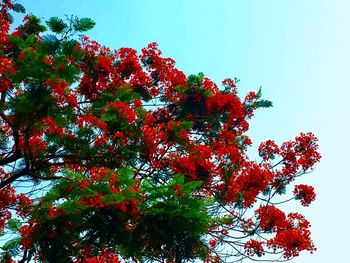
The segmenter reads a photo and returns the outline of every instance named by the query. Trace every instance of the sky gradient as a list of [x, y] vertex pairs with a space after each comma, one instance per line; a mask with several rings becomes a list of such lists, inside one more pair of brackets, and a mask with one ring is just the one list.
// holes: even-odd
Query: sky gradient
[[350, 44], [350, 1], [344, 0], [225, 0], [179, 0], [175, 1], [157, 0], [82, 0], [78, 1], [66, 0], [21, 0], [27, 11], [45, 18], [75, 14], [79, 17], [89, 17], [96, 21], [96, 27], [86, 35], [115, 50], [121, 47], [131, 47], [139, 50], [151, 42], [157, 42], [164, 55], [175, 59], [178, 68], [188, 74], [201, 72], [218, 83], [226, 77], [236, 77], [241, 80], [238, 84], [239, 94], [243, 96], [250, 90], [256, 91], [262, 86], [263, 97], [273, 102], [274, 108], [259, 110], [252, 121], [249, 133], [254, 143], [253, 150], [265, 139], [274, 139], [279, 143], [293, 138], [301, 132], [311, 131], [319, 138], [320, 150], [323, 158], [313, 173], [304, 176], [299, 182], [314, 185], [319, 198], [307, 209], [295, 208], [300, 211], [311, 221], [313, 238], [318, 249], [313, 256], [306, 252], [290, 262], [297, 263], [311, 263], [346, 262], [349, 243], [348, 238], [350, 233], [348, 222], [350, 215], [349, 194], [350, 178], [347, 166], [350, 146], [349, 102], [350, 92], [350, 54], [349, 50]]

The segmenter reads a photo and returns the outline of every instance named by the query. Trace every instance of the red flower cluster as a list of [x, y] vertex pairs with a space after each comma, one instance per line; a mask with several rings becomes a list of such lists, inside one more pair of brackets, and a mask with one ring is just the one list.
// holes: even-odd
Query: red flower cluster
[[28, 224], [30, 225], [26, 225], [22, 226], [19, 232], [21, 236], [21, 244], [24, 249], [29, 249], [32, 245], [32, 237], [33, 233], [34, 233], [38, 230], [38, 226], [36, 225]]
[[231, 180], [231, 184], [229, 190], [229, 194], [233, 196], [237, 196], [242, 195], [243, 199], [243, 207], [251, 207], [255, 202], [257, 197], [260, 192], [267, 189], [268, 185], [272, 179], [272, 174], [270, 171], [262, 169], [261, 167], [254, 163], [246, 163], [244, 168], [242, 170], [240, 175], [236, 178], [232, 177]]
[[117, 111], [116, 112], [119, 117], [119, 118], [124, 119], [130, 124], [134, 123], [135, 122], [137, 117], [135, 112], [134, 111], [134, 110], [129, 107], [129, 104], [121, 102], [109, 102], [107, 105], [107, 107], [102, 109], [102, 116], [107, 110], [110, 114], [115, 111]]
[[102, 121], [97, 117], [96, 116], [89, 114], [85, 114], [87, 115], [80, 116], [76, 123], [79, 127], [79, 128], [86, 127], [96, 127], [102, 130], [102, 131], [106, 131], [107, 127], [107, 123], [103, 121]]
[[40, 153], [44, 153], [45, 149], [47, 148], [47, 144], [43, 139], [42, 137], [38, 136], [33, 136], [27, 141], [25, 141], [22, 137], [20, 140], [18, 144], [18, 147], [24, 151], [24, 154], [28, 154], [34, 157], [37, 157]]
[[[150, 73], [150, 77], [153, 79], [153, 83], [159, 86], [164, 86], [165, 90], [164, 91], [167, 99], [173, 102], [177, 101], [176, 94], [174, 91], [174, 87], [186, 84], [186, 77], [183, 72], [175, 68], [175, 61], [169, 58], [161, 58], [161, 52], [158, 48], [156, 43], [150, 43], [146, 48], [142, 49], [142, 54], [140, 58], [146, 68]], [[158, 92], [151, 92], [156, 94]]]
[[89, 255], [88, 254], [88, 250], [85, 251], [86, 257], [85, 255], [83, 260], [77, 260], [73, 262], [76, 263], [119, 263], [121, 262], [118, 257], [113, 250], [109, 249], [104, 249], [106, 250], [102, 251], [101, 255], [92, 257]]
[[284, 212], [272, 205], [268, 205], [266, 206], [262, 206], [258, 209], [255, 212], [258, 217], [260, 220], [259, 227], [265, 231], [276, 231], [280, 229], [285, 227], [287, 222], [286, 221], [286, 216]]
[[[276, 233], [275, 237], [267, 241], [267, 245], [275, 250], [278, 249], [282, 249], [284, 256], [287, 258], [298, 256], [300, 251], [307, 250], [311, 252], [316, 250], [311, 240], [309, 231], [310, 223], [301, 215], [297, 213], [291, 213], [286, 217], [282, 211], [271, 205], [260, 207], [256, 212], [260, 220], [260, 228], [265, 231], [271, 231]], [[254, 252], [250, 250], [251, 253]]]
[[12, 60], [7, 58], [1, 57], [0, 58], [0, 92], [6, 91], [7, 89], [11, 87], [11, 83], [8, 77], [16, 72], [16, 70], [15, 68]]
[[305, 134], [301, 132], [300, 136], [296, 137], [295, 144], [295, 152], [300, 156], [298, 162], [299, 165], [305, 170], [313, 167], [320, 160], [321, 156], [317, 151], [318, 147], [317, 141], [319, 140], [310, 132]]
[[[16, 194], [15, 189], [9, 185], [0, 190], [0, 231], [1, 233], [4, 229], [8, 220], [12, 218], [12, 214], [9, 209], [15, 209], [18, 216], [25, 218], [32, 208], [33, 201], [26, 196], [22, 193]], [[11, 175], [7, 173], [0, 167], [0, 180], [2, 181], [8, 179]]]
[[317, 139], [312, 133], [302, 133], [294, 139], [296, 140], [283, 143], [280, 149], [280, 154], [282, 157], [284, 166], [282, 172], [283, 175], [290, 178], [291, 181], [294, 176], [290, 176], [297, 172], [300, 167], [305, 171], [308, 169], [312, 169], [315, 164], [320, 160], [321, 156], [317, 151], [318, 148]]
[[47, 126], [47, 132], [50, 133], [56, 134], [62, 137], [66, 135], [66, 129], [63, 127], [58, 126], [57, 122], [50, 117], [48, 117], [43, 120], [43, 124]]
[[314, 187], [306, 185], [300, 184], [302, 185], [296, 185], [293, 192], [295, 196], [296, 199], [301, 201], [301, 204], [304, 206], [308, 206], [316, 199], [316, 195], [314, 191]]
[[316, 250], [310, 238], [310, 232], [299, 229], [285, 229], [287, 230], [277, 232], [276, 237], [268, 242], [268, 245], [275, 249], [279, 248], [284, 250], [284, 257], [290, 259], [288, 258], [299, 256], [300, 251], [307, 250], [311, 252], [311, 253]]
[[265, 254], [263, 246], [264, 242], [259, 241], [251, 239], [245, 243], [244, 246], [245, 252], [246, 252], [248, 256], [252, 256], [256, 255], [260, 257], [264, 255]]
[[261, 143], [258, 150], [259, 150], [259, 154], [261, 158], [262, 157], [264, 161], [266, 161], [274, 159], [276, 154], [280, 153], [278, 145], [272, 140], [268, 140], [265, 142]]
[[210, 149], [204, 146], [202, 147], [200, 146], [194, 149], [194, 154], [190, 156], [186, 156], [180, 157], [175, 155], [171, 162], [171, 167], [175, 174], [183, 174], [187, 176], [191, 180], [200, 180], [204, 181], [209, 180], [213, 176], [212, 173], [214, 168], [214, 164], [210, 160]]

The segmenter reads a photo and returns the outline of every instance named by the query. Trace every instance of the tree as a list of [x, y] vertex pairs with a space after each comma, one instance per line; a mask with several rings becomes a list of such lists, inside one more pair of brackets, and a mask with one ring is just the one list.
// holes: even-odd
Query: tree
[[246, 152], [252, 141], [245, 134], [256, 109], [271, 107], [272, 103], [261, 98], [261, 91], [251, 92], [242, 100], [237, 95], [236, 86], [237, 80], [225, 79], [221, 88], [201, 73], [187, 76], [175, 67], [174, 60], [163, 57], [156, 43], [151, 43], [139, 53], [129, 47], [113, 51], [84, 36], [79, 39], [78, 34], [92, 28], [95, 24], [91, 19], [70, 17], [65, 20], [53, 16], [44, 23], [35, 15], [25, 15], [22, 25], [10, 32], [11, 10], [26, 13], [22, 5], [3, 0], [0, 13], [0, 166], [0, 231], [5, 238], [11, 234], [9, 241], [1, 243], [1, 256], [3, 262], [28, 262], [33, 258], [41, 262], [168, 262], [177, 263], [198, 260], [205, 262], [239, 262], [244, 259], [291, 259], [304, 250], [313, 252], [315, 248], [310, 236], [309, 223], [300, 213], [284, 213], [277, 205], [298, 198], [303, 206], [308, 206], [315, 198], [314, 187], [301, 184], [294, 186], [293, 197], [287, 200], [281, 199], [297, 178], [311, 171], [320, 158], [317, 141], [313, 133], [302, 133], [293, 140], [278, 145], [270, 139], [259, 146], [260, 161], [251, 161]]

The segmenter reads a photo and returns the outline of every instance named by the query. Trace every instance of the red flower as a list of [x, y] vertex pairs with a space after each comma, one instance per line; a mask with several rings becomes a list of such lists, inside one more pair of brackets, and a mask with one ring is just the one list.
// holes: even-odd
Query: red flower
[[275, 231], [277, 230], [285, 227], [287, 223], [285, 213], [274, 206], [272, 205], [265, 205], [267, 206], [262, 206], [254, 212], [258, 215], [258, 216], [260, 220], [260, 228], [264, 230], [265, 231]]
[[115, 101], [113, 102], [109, 102], [107, 105], [108, 109], [111, 110], [116, 110], [118, 113], [120, 118], [126, 119], [128, 123], [132, 123], [136, 121], [137, 117], [136, 113], [135, 112], [132, 108], [130, 108], [129, 104], [122, 102]]
[[318, 148], [317, 139], [311, 132], [305, 134], [301, 132], [300, 136], [296, 137], [295, 150], [295, 151], [300, 157], [297, 164], [301, 165], [304, 170], [311, 168], [321, 159], [321, 156], [317, 151]]
[[23, 225], [19, 231], [19, 232], [21, 236], [21, 244], [24, 249], [29, 249], [32, 245], [32, 236], [35, 231], [37, 231], [38, 227], [37, 225]]
[[213, 248], [217, 246], [219, 242], [219, 241], [215, 239], [211, 239], [210, 241], [209, 239], [209, 245]]
[[236, 81], [229, 78], [227, 78], [222, 81], [222, 85], [226, 87], [224, 88], [231, 89], [231, 93], [234, 95], [237, 95], [236, 85]]
[[21, 137], [20, 140], [18, 144], [19, 148], [23, 149], [25, 154], [29, 154], [34, 157], [38, 156], [41, 153], [43, 153], [47, 146], [47, 144], [42, 138], [38, 136], [34, 136], [34, 137], [29, 138], [28, 142], [24, 141], [23, 137], [22, 139]]
[[106, 249], [101, 252], [101, 255], [92, 257], [90, 255], [91, 247], [90, 249], [89, 247], [85, 249], [84, 254], [84, 259], [82, 260], [77, 260], [73, 262], [76, 263], [120, 263], [120, 261], [118, 257], [113, 250], [109, 249]]
[[259, 149], [259, 155], [266, 161], [272, 159], [274, 159], [275, 154], [278, 154], [279, 152], [279, 148], [276, 143], [272, 140], [268, 140], [260, 144]]
[[245, 251], [248, 255], [249, 256], [254, 256], [255, 254], [260, 257], [265, 254], [263, 246], [264, 242], [259, 241], [251, 239], [245, 243], [244, 246]]
[[250, 207], [254, 204], [259, 193], [264, 190], [268, 188], [268, 184], [272, 179], [272, 174], [270, 171], [263, 169], [254, 163], [245, 163], [244, 166], [242, 164], [241, 174], [237, 177], [232, 177], [230, 186], [229, 191], [232, 196], [236, 196], [242, 194], [243, 196], [243, 207]]
[[306, 231], [299, 229], [288, 229], [281, 231], [277, 232], [276, 237], [271, 240], [267, 241], [269, 246], [275, 249], [279, 248], [283, 250], [284, 257], [287, 258], [295, 257], [299, 255], [300, 251], [307, 250], [311, 252], [311, 253], [316, 250], [310, 238], [310, 233]]
[[293, 192], [295, 196], [296, 199], [301, 201], [301, 204], [304, 206], [308, 206], [316, 199], [316, 195], [314, 191], [314, 187], [306, 185], [300, 184], [301, 185], [296, 185]]

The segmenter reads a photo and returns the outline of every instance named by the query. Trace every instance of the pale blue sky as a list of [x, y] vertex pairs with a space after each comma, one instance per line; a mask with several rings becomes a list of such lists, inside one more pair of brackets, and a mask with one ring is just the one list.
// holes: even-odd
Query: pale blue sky
[[347, 262], [350, 243], [348, 239], [350, 233], [348, 222], [350, 216], [349, 205], [350, 182], [348, 169], [350, 142], [349, 108], [350, 86], [349, 74], [350, 64], [350, 15], [350, 1], [346, 0], [181, 0], [174, 1], [166, 0], [79, 0], [21, 0], [28, 11], [43, 17], [60, 16], [73, 14], [82, 17], [90, 17], [96, 21], [96, 27], [88, 33], [90, 37], [112, 48], [131, 47], [139, 50], [151, 42], [156, 41], [165, 55], [175, 59], [179, 68], [188, 74], [203, 72], [209, 77], [218, 82], [227, 77], [237, 77], [241, 80], [238, 87], [242, 95], [251, 90], [257, 90], [262, 85], [264, 97], [273, 101], [274, 108], [259, 111], [252, 122], [249, 134], [257, 146], [260, 141], [271, 138], [279, 142], [293, 138], [301, 132], [313, 131], [319, 139], [320, 149], [323, 159], [314, 172], [304, 177], [301, 182], [315, 185], [318, 195], [316, 202], [306, 209], [300, 209], [312, 223], [313, 238], [319, 251], [312, 255], [304, 253], [292, 263], [312, 263]]

